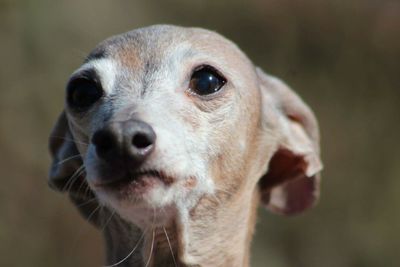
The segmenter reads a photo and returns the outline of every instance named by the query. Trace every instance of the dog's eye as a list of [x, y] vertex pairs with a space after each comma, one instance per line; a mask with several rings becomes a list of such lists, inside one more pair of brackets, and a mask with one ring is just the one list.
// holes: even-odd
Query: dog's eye
[[70, 83], [67, 88], [67, 101], [69, 106], [74, 109], [83, 110], [88, 108], [96, 102], [103, 96], [103, 92], [99, 85], [94, 81], [83, 78], [78, 78]]
[[225, 83], [226, 83], [226, 79], [217, 73], [213, 68], [208, 66], [205, 66], [197, 70], [193, 73], [190, 81], [189, 88], [190, 90], [199, 95], [207, 95], [212, 94], [220, 90]]

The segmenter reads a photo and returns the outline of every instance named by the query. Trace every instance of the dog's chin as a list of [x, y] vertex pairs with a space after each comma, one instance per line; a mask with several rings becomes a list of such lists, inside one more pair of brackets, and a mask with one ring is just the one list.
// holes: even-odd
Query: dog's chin
[[109, 206], [115, 210], [127, 210], [134, 211], [135, 209], [152, 208], [164, 208], [172, 203], [174, 188], [176, 184], [175, 178], [167, 175], [160, 171], [151, 170], [138, 172], [112, 179], [99, 179], [98, 176], [96, 178], [88, 179], [90, 186], [102, 204]]
[[[174, 212], [174, 200], [176, 183], [174, 178], [157, 171], [145, 171], [125, 177], [106, 183], [92, 183], [91, 187], [102, 204], [107, 206], [114, 210], [123, 218], [138, 225], [146, 225], [150, 222], [155, 221], [162, 224], [169, 220]], [[163, 212], [157, 212], [161, 210]]]

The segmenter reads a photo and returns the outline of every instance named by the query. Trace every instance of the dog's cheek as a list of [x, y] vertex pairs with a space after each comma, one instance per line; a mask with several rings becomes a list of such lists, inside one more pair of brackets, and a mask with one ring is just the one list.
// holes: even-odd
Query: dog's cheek
[[214, 126], [215, 135], [214, 146], [218, 151], [213, 161], [213, 176], [217, 184], [221, 186], [228, 186], [229, 191], [233, 192], [241, 189], [247, 181], [247, 177], [251, 174], [255, 172], [254, 167], [254, 161], [258, 154], [258, 144], [259, 124], [260, 112], [257, 105], [243, 107], [245, 103], [239, 102], [236, 106], [231, 108], [228, 112], [224, 113], [224, 119]]
[[218, 137], [212, 139], [213, 143], [209, 144], [210, 148], [213, 152], [209, 154], [213, 156], [209, 161], [211, 165], [212, 177], [217, 187], [223, 186], [231, 184], [237, 184], [233, 181], [239, 178], [236, 177], [241, 176], [242, 170], [242, 157], [244, 150], [245, 145], [243, 145], [242, 139], [238, 138], [235, 132], [231, 130], [227, 130], [218, 133]]

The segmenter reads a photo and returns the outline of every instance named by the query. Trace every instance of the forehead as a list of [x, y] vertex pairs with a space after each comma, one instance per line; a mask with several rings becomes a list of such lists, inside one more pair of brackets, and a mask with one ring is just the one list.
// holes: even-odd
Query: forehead
[[86, 62], [104, 58], [113, 59], [123, 66], [133, 69], [155, 66], [159, 66], [169, 60], [180, 62], [188, 58], [192, 58], [196, 56], [199, 58], [213, 58], [223, 64], [230, 64], [230, 62], [236, 65], [249, 63], [248, 59], [235, 44], [215, 32], [197, 28], [188, 28], [165, 25], [156, 25], [131, 31], [120, 35], [114, 36], [100, 43], [88, 56]]
[[[152, 110], [156, 114], [165, 115], [164, 110], [178, 110], [177, 114], [181, 114], [182, 107], [190, 109], [192, 116], [197, 111], [192, 104], [194, 102], [215, 111], [220, 108], [221, 113], [227, 112], [229, 105], [248, 106], [242, 112], [257, 108], [259, 90], [254, 66], [244, 53], [233, 43], [215, 32], [197, 28], [187, 28], [161, 25], [142, 28], [112, 37], [102, 42], [89, 54], [84, 65], [74, 72], [72, 79], [76, 76], [80, 76], [88, 70], [93, 70], [98, 77], [107, 96], [103, 102], [105, 107], [97, 114], [93, 124], [101, 120], [103, 115], [109, 117], [114, 114], [124, 111], [151, 114], [143, 109]], [[214, 101], [202, 101], [196, 98], [188, 97], [185, 93], [193, 70], [202, 65], [210, 65], [219, 71], [227, 81], [226, 87], [230, 93], [222, 97], [216, 97]], [[206, 118], [218, 117], [218, 111]], [[256, 106], [253, 99], [257, 99]]]

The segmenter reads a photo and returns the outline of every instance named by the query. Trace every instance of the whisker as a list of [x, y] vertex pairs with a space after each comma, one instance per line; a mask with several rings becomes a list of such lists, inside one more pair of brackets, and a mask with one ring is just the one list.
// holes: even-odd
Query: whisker
[[110, 216], [104, 224], [101, 229], [102, 233], [104, 231], [107, 226], [110, 222], [114, 215], [116, 211], [114, 210], [111, 214]]
[[[84, 186], [86, 183], [87, 185], [86, 180], [87, 179], [82, 179], [81, 183], [78, 188], [77, 192], [78, 194], [81, 190], [83, 185]], [[79, 176], [83, 174], [84, 171], [85, 173], [85, 170], [83, 170]], [[86, 187], [84, 192], [83, 195], [85, 194], [87, 187]]]
[[95, 213], [100, 209], [102, 208], [102, 205], [98, 205], [97, 208], [94, 209], [89, 215], [86, 219], [87, 221], [91, 221], [90, 220]]
[[174, 264], [175, 267], [177, 267], [177, 265], [174, 254], [172, 248], [169, 237], [168, 236], [167, 232], [164, 226], [163, 225], [163, 230], [165, 234], [170, 250]]
[[78, 205], [75, 206], [78, 207], [84, 206], [88, 204], [97, 200], [97, 198], [95, 197], [87, 201], [85, 201], [85, 202]]
[[69, 138], [68, 138], [61, 136], [50, 136], [50, 138], [57, 139], [61, 139], [67, 141], [74, 142], [72, 143], [80, 144], [88, 146], [90, 144], [82, 141], [76, 140]]
[[152, 241], [150, 250], [149, 257], [146, 263], [145, 267], [147, 267], [151, 260], [153, 252], [155, 236], [155, 223], [156, 213], [156, 209], [153, 205], [153, 215], [152, 230], [153, 232], [152, 237]]
[[155, 235], [154, 224], [153, 227], [152, 242], [150, 252], [148, 260], [145, 266], [146, 267], [147, 267], [150, 262], [153, 252], [154, 245]]
[[77, 157], [81, 157], [81, 154], [77, 154], [79, 155], [75, 155], [62, 160], [58, 162], [57, 161], [57, 165], [60, 165], [68, 161]]
[[[79, 177], [84, 173], [84, 169], [81, 169], [74, 179], [73, 180], [67, 189], [67, 192], [70, 192], [68, 193], [72, 192], [73, 186], [75, 183], [79, 181]], [[80, 186], [86, 181], [82, 180], [79, 187], [80, 189]], [[77, 194], [79, 191], [78, 189]]]
[[[89, 185], [87, 185], [84, 190], [83, 194], [81, 195], [84, 197], [90, 197], [94, 195], [94, 194], [91, 190]], [[84, 182], [85, 182], [87, 183], [86, 179]]]
[[122, 259], [116, 263], [115, 263], [111, 265], [106, 265], [102, 267], [114, 267], [122, 263], [130, 257], [138, 247], [144, 237], [146, 231], [143, 231], [143, 232], [140, 238], [134, 248], [129, 252], [127, 256], [126, 256]]
[[80, 175], [80, 173], [84, 168], [84, 164], [82, 164], [73, 174], [69, 179], [67, 183], [66, 183], [62, 189], [62, 191], [68, 190], [67, 191], [69, 192], [72, 187], [73, 184]]

